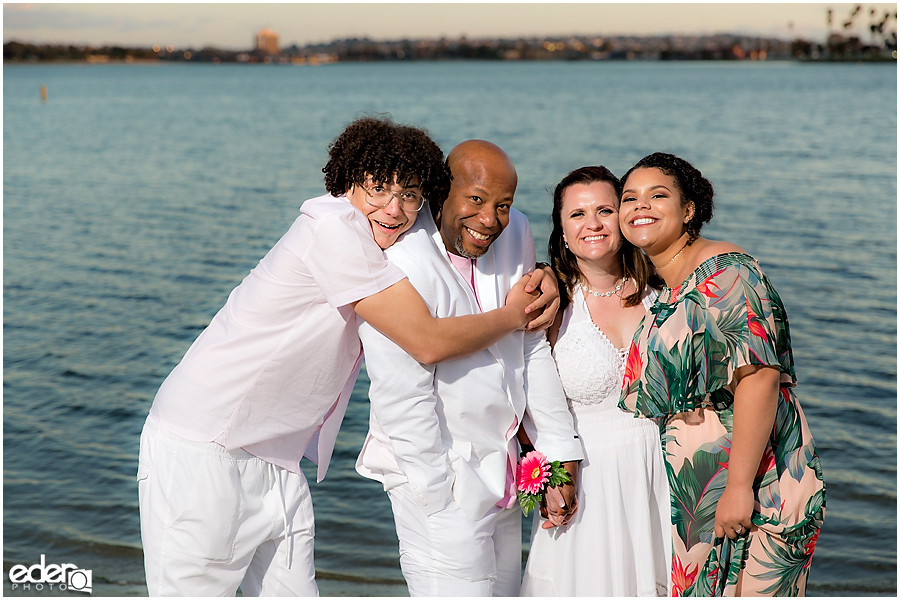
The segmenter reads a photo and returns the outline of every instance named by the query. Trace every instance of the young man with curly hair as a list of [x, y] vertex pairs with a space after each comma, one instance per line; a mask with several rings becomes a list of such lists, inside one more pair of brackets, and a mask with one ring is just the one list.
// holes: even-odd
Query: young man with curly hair
[[[240, 284], [163, 383], [154, 400], [142, 434], [138, 473], [142, 534], [148, 590], [151, 596], [185, 595], [194, 596], [234, 595], [240, 586], [244, 595], [318, 595], [313, 560], [314, 519], [309, 487], [299, 464], [304, 455], [318, 464], [317, 479], [324, 477], [360, 364], [359, 317], [365, 319], [422, 362], [430, 363], [479, 351], [526, 324], [538, 308], [557, 296], [552, 278], [543, 278], [544, 296], [537, 301], [525, 290], [539, 284], [540, 277], [522, 278], [504, 306], [488, 313], [450, 319], [435, 319], [401, 270], [389, 263], [382, 252], [414, 223], [427, 198], [445, 196], [450, 185], [441, 150], [422, 129], [399, 125], [386, 118], [362, 118], [350, 124], [331, 146], [324, 171], [327, 194], [304, 202], [293, 225]], [[555, 308], [540, 317], [552, 320]]]

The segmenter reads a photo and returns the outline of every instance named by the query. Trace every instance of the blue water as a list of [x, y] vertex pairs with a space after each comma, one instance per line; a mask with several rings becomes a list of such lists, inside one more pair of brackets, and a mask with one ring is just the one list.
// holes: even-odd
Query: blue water
[[[94, 594], [140, 594], [143, 583], [135, 475], [140, 429], [158, 385], [243, 277], [290, 225], [302, 200], [320, 194], [327, 145], [349, 121], [365, 112], [390, 112], [396, 120], [424, 125], [445, 149], [471, 136], [494, 141], [507, 150], [519, 169], [517, 205], [531, 220], [540, 255], [549, 230], [549, 189], [571, 168], [601, 162], [620, 175], [642, 155], [662, 149], [691, 159], [717, 186], [716, 216], [704, 232], [708, 237], [733, 241], [758, 257], [789, 309], [801, 401], [818, 442], [828, 487], [826, 519], [808, 585], [812, 595], [897, 595], [897, 336], [897, 71], [895, 65], [758, 63], [477, 63], [472, 62], [291, 67], [230, 65], [3, 66], [4, 565], [70, 562], [94, 571]], [[366, 379], [359, 379], [327, 479], [313, 488], [317, 522], [317, 564], [326, 594], [347, 592], [327, 583], [349, 578], [366, 585], [364, 594], [403, 594], [395, 536], [388, 500], [378, 484], [358, 476], [352, 468], [367, 427]], [[40, 102], [39, 86], [47, 85], [48, 102]]]

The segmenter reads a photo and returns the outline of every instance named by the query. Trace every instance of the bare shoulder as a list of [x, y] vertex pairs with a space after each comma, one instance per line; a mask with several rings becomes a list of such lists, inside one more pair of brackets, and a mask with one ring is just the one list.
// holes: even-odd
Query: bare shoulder
[[709, 258], [723, 254], [730, 253], [747, 253], [742, 248], [733, 243], [725, 241], [707, 240], [703, 239], [695, 257], [696, 262], [701, 262]]

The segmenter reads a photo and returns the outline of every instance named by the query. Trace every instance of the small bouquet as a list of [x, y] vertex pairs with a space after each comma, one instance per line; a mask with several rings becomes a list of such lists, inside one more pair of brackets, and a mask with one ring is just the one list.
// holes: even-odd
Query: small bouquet
[[546, 488], [559, 486], [570, 481], [570, 477], [559, 461], [548, 462], [546, 456], [539, 451], [533, 450], [523, 456], [517, 467], [517, 496], [526, 518], [539, 504]]

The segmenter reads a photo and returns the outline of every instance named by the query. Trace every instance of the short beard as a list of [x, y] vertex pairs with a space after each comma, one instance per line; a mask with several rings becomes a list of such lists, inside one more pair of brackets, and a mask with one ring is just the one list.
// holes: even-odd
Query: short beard
[[464, 249], [462, 238], [462, 233], [460, 232], [456, 239], [454, 243], [454, 248], [458, 255], [470, 259], [477, 259], [484, 255], [488, 248], [485, 249], [479, 253], [475, 254]]

